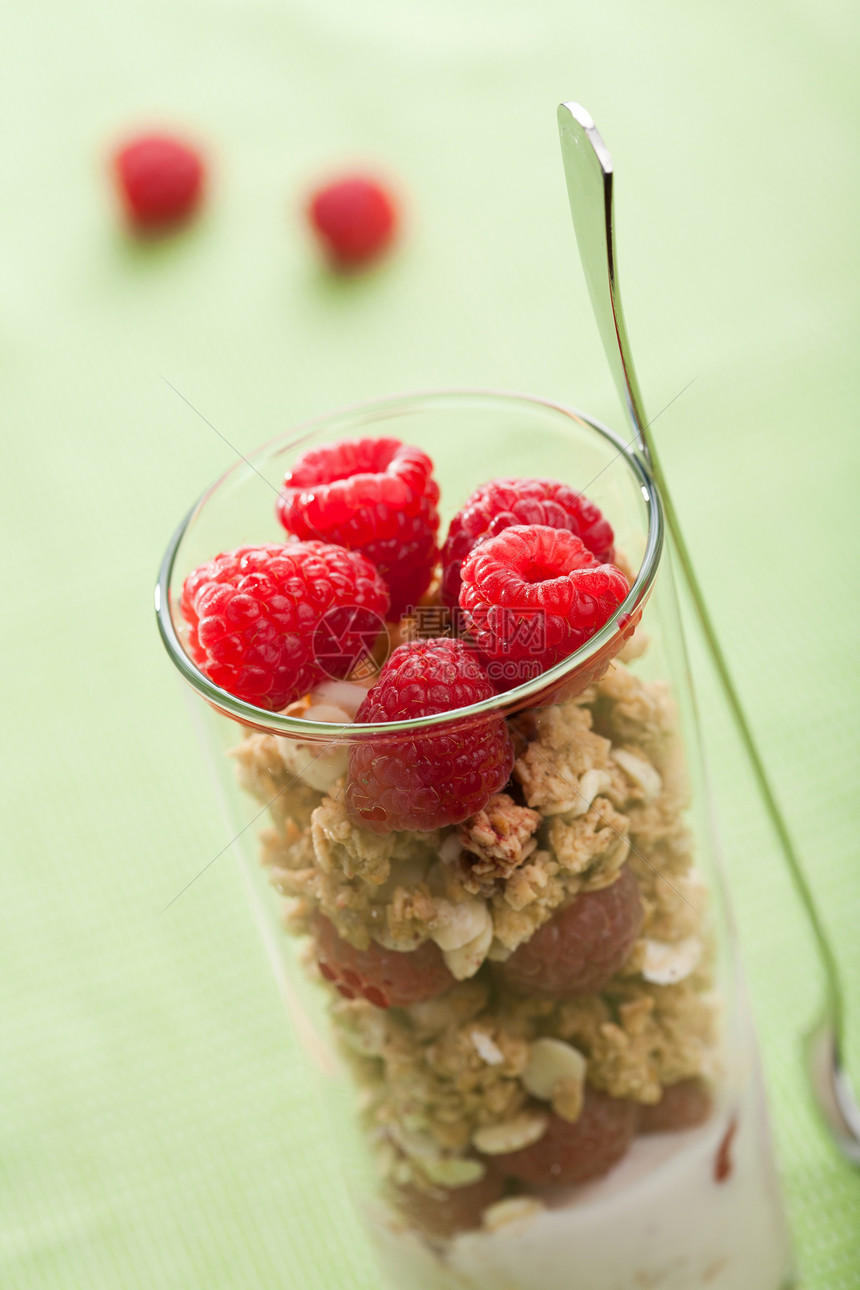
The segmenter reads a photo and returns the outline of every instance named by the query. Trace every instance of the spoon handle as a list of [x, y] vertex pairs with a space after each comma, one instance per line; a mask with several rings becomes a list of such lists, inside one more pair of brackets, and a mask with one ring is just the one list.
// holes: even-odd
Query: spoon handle
[[566, 181], [580, 257], [594, 313], [610, 370], [636, 436], [635, 442], [650, 461], [652, 454], [643, 402], [633, 363], [621, 299], [615, 250], [612, 159], [589, 113], [579, 104], [568, 102], [558, 106], [558, 119]]
[[634, 431], [634, 441], [648, 460], [659, 488], [682, 575], [769, 818], [783, 850], [793, 883], [806, 914], [825, 974], [826, 996], [823, 1014], [807, 1041], [807, 1066], [817, 1102], [841, 1150], [854, 1164], [860, 1164], [860, 1112], [842, 1063], [841, 1053], [844, 1030], [844, 1007], [837, 963], [792, 839], [765, 768], [706, 606], [655, 451], [633, 362], [620, 294], [614, 224], [613, 161], [588, 111], [579, 104], [568, 102], [559, 105], [558, 116], [563, 162], [578, 247], [591, 302], [610, 370]]

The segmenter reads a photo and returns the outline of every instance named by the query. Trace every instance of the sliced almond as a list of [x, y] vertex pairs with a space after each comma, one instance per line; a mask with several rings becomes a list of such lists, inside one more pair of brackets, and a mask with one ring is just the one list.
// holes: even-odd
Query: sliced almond
[[475, 1148], [486, 1155], [499, 1155], [520, 1150], [538, 1141], [546, 1131], [548, 1120], [546, 1115], [535, 1112], [524, 1112], [510, 1121], [479, 1128], [472, 1134], [472, 1142]]
[[347, 747], [322, 744], [311, 745], [304, 743], [297, 743], [285, 738], [278, 741], [283, 762], [289, 772], [299, 778], [310, 787], [326, 794], [347, 771], [348, 753]]
[[395, 1121], [388, 1125], [388, 1134], [391, 1140], [402, 1150], [404, 1154], [423, 1163], [428, 1160], [437, 1158], [439, 1154], [439, 1149], [435, 1139], [428, 1133], [417, 1129], [411, 1129]]
[[456, 904], [441, 898], [435, 902], [435, 914], [428, 926], [431, 938], [443, 952], [461, 948], [477, 938], [491, 921], [485, 902], [478, 900], [468, 900]]
[[[327, 704], [334, 705], [348, 714], [348, 719], [353, 719], [359, 707], [367, 694], [367, 687], [354, 682], [330, 679], [319, 684], [310, 695], [311, 703], [315, 705]], [[330, 720], [326, 717], [312, 717], [306, 712], [307, 719]]]
[[482, 1221], [485, 1228], [490, 1231], [497, 1231], [510, 1224], [527, 1221], [544, 1211], [545, 1207], [540, 1201], [532, 1197], [516, 1196], [503, 1199], [488, 1207], [482, 1215]]
[[481, 904], [485, 921], [477, 935], [463, 946], [449, 951], [443, 951], [443, 958], [449, 970], [456, 979], [462, 981], [475, 975], [484, 962], [493, 939], [493, 925], [491, 917], [485, 905]]
[[502, 1051], [491, 1037], [484, 1032], [476, 1029], [471, 1032], [471, 1039], [478, 1054], [487, 1065], [493, 1066], [502, 1064], [505, 1059]]
[[564, 1041], [552, 1038], [540, 1038], [531, 1045], [529, 1059], [521, 1078], [523, 1084], [532, 1095], [542, 1100], [551, 1101], [553, 1091], [560, 1080], [571, 1080], [581, 1083], [585, 1080], [587, 1061], [580, 1051]]
[[703, 948], [701, 940], [695, 936], [690, 936], [676, 943], [665, 942], [647, 938], [643, 940], [644, 956], [641, 972], [643, 978], [653, 984], [664, 985], [672, 984], [682, 981], [692, 973], [701, 959]]
[[486, 1168], [482, 1162], [476, 1159], [450, 1158], [438, 1157], [434, 1159], [424, 1159], [419, 1162], [419, 1168], [428, 1180], [439, 1185], [454, 1189], [472, 1184], [480, 1180], [486, 1174]]
[[646, 804], [653, 801], [659, 796], [662, 789], [662, 778], [651, 763], [642, 757], [623, 748], [619, 748], [612, 751], [612, 756], [614, 760], [624, 773], [641, 791]]
[[455, 831], [446, 836], [440, 845], [438, 854], [440, 861], [444, 864], [452, 864], [457, 860], [463, 848], [458, 833]]
[[553, 1089], [551, 1104], [553, 1110], [556, 1115], [570, 1123], [575, 1123], [579, 1118], [583, 1110], [585, 1089], [584, 1082], [572, 1079], [564, 1078], [557, 1082]]
[[570, 796], [556, 800], [546, 804], [542, 804], [541, 808], [542, 812], [545, 817], [564, 814], [573, 815], [577, 813], [581, 800], [578, 791], [575, 796]]
[[611, 777], [607, 769], [591, 768], [583, 774], [579, 782], [580, 795], [575, 804], [568, 812], [572, 817], [577, 817], [586, 813], [590, 808], [595, 798], [611, 784]]
[[[312, 788], [325, 794], [347, 772], [348, 748], [344, 742], [333, 739], [329, 742], [296, 739], [288, 736], [277, 738], [277, 747], [285, 767]], [[320, 703], [307, 706], [302, 700], [286, 709], [288, 713], [305, 719], [345, 726], [352, 724], [352, 716], [343, 708], [330, 703]]]

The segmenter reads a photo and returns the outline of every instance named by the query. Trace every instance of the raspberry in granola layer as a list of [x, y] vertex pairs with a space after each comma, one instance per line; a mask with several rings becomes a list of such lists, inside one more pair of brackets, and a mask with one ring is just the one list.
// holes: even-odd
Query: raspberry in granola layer
[[536, 1187], [580, 1184], [605, 1175], [624, 1156], [636, 1132], [637, 1110], [635, 1103], [611, 1097], [589, 1088], [586, 1092], [582, 1113], [573, 1123], [554, 1115], [550, 1116], [543, 1134], [533, 1143], [517, 1151], [493, 1156], [493, 1165], [500, 1173]]
[[595, 993], [601, 990], [627, 959], [641, 930], [643, 915], [636, 879], [626, 866], [611, 885], [595, 891], [581, 893], [543, 925], [506, 960], [496, 966], [496, 972], [507, 986], [522, 993], [536, 992], [558, 997]]
[[700, 1079], [686, 1079], [663, 1088], [660, 1100], [652, 1105], [645, 1105], [640, 1110], [639, 1131], [644, 1133], [663, 1132], [676, 1132], [695, 1127], [706, 1121], [713, 1107], [713, 1097], [707, 1085]]
[[430, 941], [413, 950], [401, 951], [387, 949], [373, 941], [366, 949], [358, 949], [339, 935], [328, 919], [318, 915], [315, 921], [315, 946], [318, 965], [321, 973], [347, 999], [362, 997], [377, 1008], [401, 1007], [433, 998], [454, 985], [454, 978], [446, 966], [438, 947]]

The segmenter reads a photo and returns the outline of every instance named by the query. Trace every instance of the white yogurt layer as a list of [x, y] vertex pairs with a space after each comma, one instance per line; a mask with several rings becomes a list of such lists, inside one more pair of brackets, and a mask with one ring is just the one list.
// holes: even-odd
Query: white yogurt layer
[[[435, 1254], [418, 1237], [385, 1224], [374, 1223], [378, 1249], [391, 1284], [402, 1290], [694, 1290], [776, 1290], [789, 1284], [790, 1248], [775, 1175], [764, 1098], [756, 1078], [739, 1101], [701, 1128], [677, 1134], [655, 1134], [637, 1138], [627, 1156], [606, 1178], [566, 1192], [552, 1208], [521, 1216], [493, 1231], [481, 1230], [458, 1235], [443, 1254]], [[732, 1170], [722, 1183], [715, 1179], [715, 1161], [733, 1118], [737, 1124], [728, 1153]]]

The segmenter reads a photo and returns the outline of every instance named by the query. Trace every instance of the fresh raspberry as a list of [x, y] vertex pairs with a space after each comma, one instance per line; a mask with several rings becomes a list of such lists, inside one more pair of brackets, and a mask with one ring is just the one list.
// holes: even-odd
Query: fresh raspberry
[[315, 923], [316, 953], [321, 974], [347, 999], [362, 997], [378, 1008], [403, 1007], [433, 998], [450, 988], [454, 983], [454, 978], [445, 964], [440, 949], [431, 941], [425, 941], [416, 950], [404, 951], [389, 950], [373, 941], [367, 950], [359, 950], [339, 935], [332, 922], [318, 914]]
[[[382, 625], [388, 602], [387, 590], [378, 572], [363, 555], [317, 541], [245, 547], [220, 555], [191, 573], [182, 587], [181, 610], [188, 625], [188, 649], [193, 660], [213, 682], [240, 699], [275, 712], [309, 691], [325, 675], [347, 675], [359, 659], [364, 657]], [[317, 654], [325, 645], [324, 669]], [[339, 657], [331, 642], [339, 642]]]
[[505, 961], [497, 965], [496, 970], [505, 984], [519, 992], [536, 992], [555, 997], [565, 997], [598, 992], [627, 960], [642, 927], [643, 910], [635, 877], [627, 866], [610, 886], [581, 894], [544, 924]]
[[202, 156], [190, 145], [168, 134], [152, 133], [133, 138], [119, 148], [113, 156], [113, 168], [120, 196], [128, 218], [133, 225], [142, 230], [155, 229], [178, 223], [190, 216], [202, 197], [205, 174]]
[[578, 537], [566, 530], [540, 525], [513, 525], [475, 547], [461, 566], [460, 604], [468, 631], [493, 665], [489, 674], [506, 688], [529, 679], [569, 656], [587, 642], [607, 621], [627, 596], [630, 587], [624, 575], [611, 564], [600, 564]]
[[493, 1164], [501, 1173], [537, 1187], [553, 1184], [569, 1186], [583, 1183], [603, 1176], [625, 1155], [635, 1133], [637, 1118], [637, 1105], [630, 1100], [614, 1098], [587, 1086], [582, 1112], [573, 1124], [553, 1114], [549, 1118], [549, 1124], [543, 1136], [530, 1146], [517, 1151], [493, 1157]]
[[389, 245], [393, 239], [398, 221], [398, 213], [393, 196], [377, 181], [365, 175], [348, 175], [327, 184], [312, 195], [307, 208], [309, 221], [328, 258], [336, 268], [347, 269], [358, 267], [378, 257]]
[[692, 1128], [704, 1123], [712, 1109], [712, 1097], [705, 1083], [699, 1079], [691, 1078], [664, 1087], [660, 1101], [653, 1105], [644, 1105], [640, 1107], [639, 1130], [644, 1133], [679, 1131]]
[[569, 531], [580, 538], [599, 563], [610, 563], [614, 558], [614, 536], [611, 526], [594, 503], [567, 485], [556, 481], [528, 478], [524, 479], [498, 479], [483, 485], [473, 492], [452, 521], [442, 551], [442, 572], [441, 595], [443, 603], [451, 608], [458, 605], [461, 582], [460, 566], [472, 549], [482, 541], [514, 525], [542, 525]]
[[433, 463], [425, 453], [391, 438], [347, 440], [305, 452], [286, 475], [278, 503], [278, 516], [286, 529], [301, 538], [317, 537], [361, 552], [378, 568], [389, 588], [391, 597], [390, 618], [397, 622], [407, 607], [414, 606], [429, 584], [438, 555], [437, 540], [439, 487], [432, 475]]
[[449, 1189], [435, 1186], [425, 1191], [415, 1186], [397, 1187], [392, 1196], [398, 1209], [411, 1224], [430, 1237], [443, 1238], [480, 1226], [483, 1211], [501, 1198], [504, 1190], [504, 1180], [498, 1175], [489, 1170], [478, 1182], [466, 1186]]
[[[483, 808], [491, 796], [500, 791], [509, 778], [513, 765], [513, 748], [504, 718], [494, 715], [466, 718], [438, 731], [399, 734], [352, 742], [345, 802], [352, 817], [378, 834], [401, 828], [425, 831], [462, 822]], [[404, 643], [394, 651], [358, 711], [355, 723], [402, 721], [407, 723], [419, 717], [455, 710], [491, 698], [495, 691], [474, 653], [460, 641], [440, 638]]]

